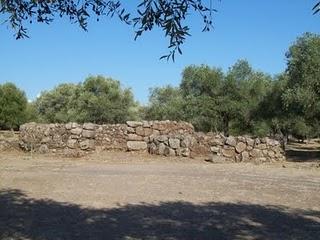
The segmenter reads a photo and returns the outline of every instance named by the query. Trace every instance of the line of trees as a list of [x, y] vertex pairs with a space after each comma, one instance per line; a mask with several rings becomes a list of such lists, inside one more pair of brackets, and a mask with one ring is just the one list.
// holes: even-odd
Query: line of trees
[[11, 83], [0, 85], [0, 128], [5, 129], [17, 128], [21, 123], [29, 121], [48, 122], [68, 122], [121, 123], [131, 119], [185, 120], [190, 122], [200, 131], [209, 131], [222, 132], [226, 135], [251, 134], [257, 136], [280, 134], [287, 136], [291, 134], [301, 139], [320, 135], [320, 36], [315, 34], [307, 33], [299, 37], [289, 49], [286, 55], [287, 61], [287, 68], [284, 73], [274, 76], [253, 69], [247, 60], [239, 60], [225, 73], [219, 68], [202, 65], [198, 66], [192, 65], [187, 67], [183, 70], [181, 83], [178, 87], [168, 86], [153, 88], [150, 92], [149, 103], [145, 106], [141, 106], [134, 98], [131, 89], [122, 88], [119, 81], [101, 76], [93, 76], [78, 84], [61, 84], [52, 90], [43, 92], [34, 102], [28, 103], [25, 94]]

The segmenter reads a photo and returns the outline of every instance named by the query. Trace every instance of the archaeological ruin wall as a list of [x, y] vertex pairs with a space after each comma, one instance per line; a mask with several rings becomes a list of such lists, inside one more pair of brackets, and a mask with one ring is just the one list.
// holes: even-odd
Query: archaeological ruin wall
[[247, 162], [252, 161], [267, 162], [280, 161], [285, 160], [284, 153], [278, 141], [268, 138], [252, 138], [247, 136], [231, 137], [226, 137], [220, 134], [207, 133], [207, 134], [195, 132], [193, 126], [187, 122], [165, 121], [129, 121], [124, 124], [111, 124], [99, 125], [91, 123], [77, 124], [78, 123], [56, 124], [43, 124], [31, 123], [25, 124], [20, 127], [20, 144], [21, 148], [27, 151], [35, 151], [41, 153], [61, 153], [74, 156], [80, 156], [93, 151], [106, 151], [110, 150], [129, 151], [143, 151], [153, 154], [169, 156], [198, 157], [222, 156], [227, 160], [239, 162]]

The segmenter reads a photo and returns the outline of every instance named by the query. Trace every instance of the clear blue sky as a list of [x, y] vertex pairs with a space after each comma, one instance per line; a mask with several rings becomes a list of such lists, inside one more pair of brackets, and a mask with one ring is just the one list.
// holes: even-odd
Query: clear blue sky
[[50, 25], [33, 25], [29, 27], [31, 39], [17, 40], [13, 37], [13, 32], [4, 25], [0, 25], [0, 54], [0, 84], [9, 80], [25, 91], [29, 99], [34, 99], [41, 91], [51, 89], [60, 83], [69, 82], [75, 83], [83, 81], [87, 76], [101, 74], [121, 81], [123, 86], [132, 88], [136, 99], [145, 104], [148, 100], [149, 88], [169, 84], [176, 86], [180, 83], [183, 68], [191, 64], [204, 64], [221, 67], [226, 71], [238, 58], [247, 59], [255, 69], [274, 74], [284, 71], [286, 63], [285, 54], [289, 45], [293, 43], [298, 36], [307, 31], [319, 34], [320, 24], [320, 16], [313, 16], [311, 10], [315, 0], [220, 0], [214, 0], [214, 4], [218, 11], [214, 18], [215, 29], [208, 33], [201, 33], [202, 25], [201, 19], [193, 16], [190, 19], [192, 34], [183, 48], [183, 55], [177, 57], [176, 62], [159, 61], [159, 57], [166, 53], [167, 41], [163, 36], [163, 32], [157, 31], [146, 34], [134, 42], [134, 33], [132, 29], [115, 19], [103, 19], [89, 24], [89, 32], [85, 32], [76, 26], [60, 20]]

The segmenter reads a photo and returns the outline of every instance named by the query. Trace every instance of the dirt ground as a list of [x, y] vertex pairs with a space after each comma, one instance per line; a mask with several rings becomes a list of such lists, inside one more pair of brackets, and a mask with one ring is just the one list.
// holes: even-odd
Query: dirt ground
[[107, 152], [76, 159], [70, 159], [51, 156], [10, 153], [0, 154], [0, 239], [32, 239], [36, 240], [73, 239], [202, 239], [320, 239], [320, 169], [318, 161], [300, 163], [296, 161], [276, 164], [213, 164], [200, 159], [171, 158], [157, 157], [142, 154]]

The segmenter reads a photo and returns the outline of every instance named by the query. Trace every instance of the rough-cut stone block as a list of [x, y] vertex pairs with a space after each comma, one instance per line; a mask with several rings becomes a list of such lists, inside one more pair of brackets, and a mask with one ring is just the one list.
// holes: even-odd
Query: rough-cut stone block
[[160, 155], [164, 155], [165, 149], [166, 149], [166, 145], [164, 143], [160, 143], [158, 147], [158, 154]]
[[78, 128], [79, 126], [79, 124], [74, 122], [71, 123], [71, 128]]
[[75, 139], [68, 139], [67, 143], [67, 147], [74, 149], [77, 148], [78, 144], [77, 146], [78, 141]]
[[156, 136], [155, 139], [155, 140], [160, 142], [164, 142], [168, 141], [168, 136], [164, 135], [158, 135], [160, 136]]
[[144, 136], [149, 136], [153, 134], [153, 130], [150, 128], [144, 128]]
[[250, 156], [248, 152], [247, 151], [243, 151], [241, 154], [241, 160], [244, 162], [248, 162], [250, 160]]
[[169, 146], [174, 149], [176, 149], [180, 147], [180, 140], [176, 138], [170, 138], [169, 141]]
[[144, 125], [143, 124], [142, 122], [136, 121], [128, 121], [126, 122], [129, 127], [133, 127], [134, 128], [140, 126]]
[[38, 150], [40, 154], [44, 154], [49, 153], [49, 149], [47, 145], [46, 144], [42, 144], [39, 148], [39, 150]]
[[127, 132], [130, 133], [135, 133], [135, 129], [131, 127], [127, 127]]
[[226, 144], [230, 146], [236, 146], [237, 142], [235, 138], [236, 137], [231, 136], [226, 139]]
[[72, 123], [67, 123], [65, 126], [65, 127], [67, 130], [71, 130], [72, 128]]
[[129, 141], [128, 140], [127, 145], [128, 150], [135, 151], [142, 150], [146, 150], [147, 148], [147, 143], [143, 141]]
[[259, 149], [262, 150], [263, 150], [267, 149], [267, 145], [265, 144], [260, 144], [256, 146], [254, 147]]
[[83, 131], [82, 128], [78, 127], [77, 128], [71, 129], [70, 133], [71, 131], [71, 134], [76, 135], [80, 135], [82, 132]]
[[250, 152], [250, 156], [254, 157], [252, 158], [257, 158], [262, 157], [262, 151], [258, 149], [254, 149]]
[[157, 147], [155, 143], [152, 143], [148, 145], [148, 152], [151, 154], [157, 154]]
[[52, 140], [51, 137], [44, 137], [41, 141], [41, 143], [46, 144], [44, 143], [48, 143]]
[[128, 141], [143, 141], [143, 137], [135, 134], [128, 134], [128, 139], [127, 137]]
[[188, 148], [182, 148], [181, 151], [181, 155], [184, 157], [190, 157], [190, 149]]
[[246, 144], [244, 142], [240, 142], [236, 145], [236, 149], [235, 147], [237, 153], [239, 153], [243, 152], [246, 148]]
[[135, 132], [136, 130], [136, 134], [141, 136], [145, 136], [144, 128], [142, 126], [138, 126], [137, 128], [136, 126]]
[[95, 130], [95, 127], [96, 125], [92, 123], [84, 123], [83, 125], [83, 129], [88, 130]]
[[152, 125], [152, 123], [148, 121], [142, 121], [143, 127], [146, 128], [150, 128]]
[[246, 141], [248, 145], [249, 146], [253, 147], [255, 142], [254, 140], [250, 138], [246, 138]]
[[210, 142], [212, 145], [217, 146], [223, 146], [224, 144], [224, 138], [218, 137], [215, 138], [210, 141]]
[[238, 136], [237, 139], [239, 142], [244, 142], [245, 143], [246, 142], [246, 138], [243, 136]]
[[95, 148], [95, 141], [91, 139], [87, 139], [80, 142], [80, 148], [83, 150], [94, 150]]
[[231, 148], [223, 148], [222, 151], [222, 155], [225, 157], [230, 158], [234, 158], [236, 154], [235, 151], [235, 149]]
[[176, 152], [175, 154], [175, 150], [171, 149], [173, 148], [167, 147], [166, 146], [164, 153], [165, 156], [172, 156], [170, 157], [175, 156]]
[[87, 138], [94, 138], [96, 133], [94, 132], [96, 131], [88, 130], [83, 130], [82, 133], [82, 137]]
[[219, 153], [220, 151], [220, 147], [213, 146], [211, 147], [210, 148], [211, 152], [214, 153]]

